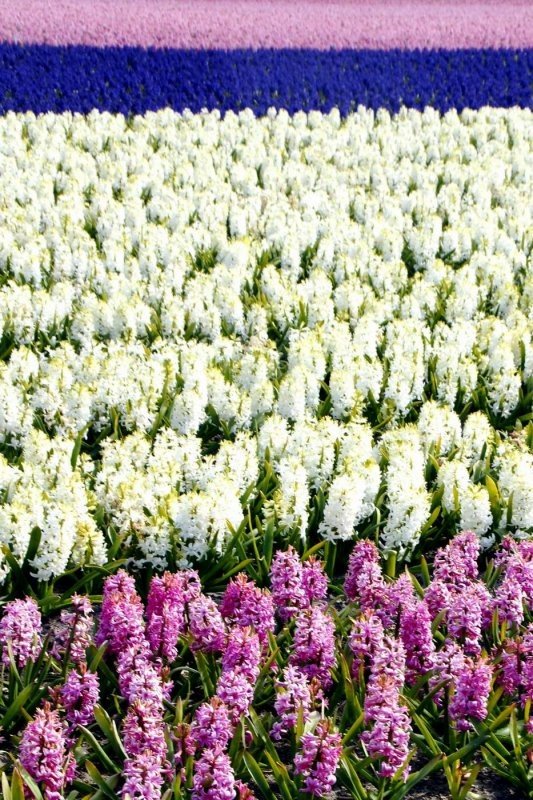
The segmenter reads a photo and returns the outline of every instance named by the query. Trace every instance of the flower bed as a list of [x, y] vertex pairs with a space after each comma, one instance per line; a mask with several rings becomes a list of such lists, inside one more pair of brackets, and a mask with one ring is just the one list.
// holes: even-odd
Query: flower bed
[[408, 559], [441, 545], [459, 529], [474, 529], [484, 550], [507, 534], [528, 539], [533, 530], [532, 382], [533, 376], [530, 187], [527, 164], [532, 112], [519, 109], [440, 114], [404, 110], [397, 115], [362, 110], [351, 116], [272, 112], [265, 117], [164, 112], [131, 118], [115, 115], [8, 115], [0, 120], [0, 186], [3, 221], [0, 302], [0, 458], [2, 574], [20, 587], [23, 573], [46, 583], [72, 568], [127, 557], [151, 567], [208, 565], [231, 546], [235, 563], [277, 543], [340, 542], [371, 534], [390, 558]]
[[197, 572], [167, 572], [151, 580], [145, 605], [138, 594], [133, 577], [122, 570], [106, 579], [101, 607], [95, 616], [90, 598], [73, 595], [60, 613], [48, 614], [45, 637], [39, 608], [31, 597], [8, 604], [0, 621], [2, 724], [17, 756], [12, 767], [4, 765], [2, 783], [5, 800], [23, 796], [22, 789], [46, 800], [107, 797], [209, 800], [306, 797], [401, 798], [425, 776], [443, 770], [452, 798], [463, 798], [476, 779], [482, 761], [525, 794], [530, 787], [533, 720], [533, 544], [507, 539], [483, 575], [478, 573], [479, 541], [473, 532], [463, 532], [436, 554], [431, 578], [426, 562], [394, 579], [382, 574], [378, 551], [372, 541], [359, 541], [350, 556], [342, 596], [329, 584], [321, 562], [307, 552], [302, 562], [293, 549], [277, 551], [270, 566], [270, 589], [260, 588], [242, 572], [229, 581], [219, 603], [203, 593]]

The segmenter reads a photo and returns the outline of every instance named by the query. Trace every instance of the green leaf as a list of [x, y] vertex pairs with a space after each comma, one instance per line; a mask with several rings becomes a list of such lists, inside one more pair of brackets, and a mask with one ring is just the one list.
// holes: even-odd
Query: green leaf
[[113, 790], [116, 785], [118, 780], [118, 776], [114, 775], [110, 777], [103, 777], [96, 766], [91, 761], [85, 761], [85, 768], [91, 778], [105, 796], [111, 798], [111, 800], [116, 800], [117, 795]]
[[259, 765], [252, 755], [248, 751], [243, 754], [244, 762], [252, 778], [260, 790], [265, 800], [277, 800], [268, 783]]
[[5, 730], [8, 729], [10, 724], [13, 720], [20, 712], [23, 706], [37, 689], [37, 687], [32, 683], [23, 688], [9, 707], [0, 721], [0, 728]]
[[121, 770], [119, 766], [114, 763], [94, 736], [88, 729], [83, 726], [79, 726], [79, 729], [83, 737], [86, 741], [105, 768], [115, 773], [119, 773]]

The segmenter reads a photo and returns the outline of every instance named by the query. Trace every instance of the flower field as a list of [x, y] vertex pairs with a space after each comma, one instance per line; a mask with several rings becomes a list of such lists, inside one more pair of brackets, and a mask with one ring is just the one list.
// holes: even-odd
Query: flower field
[[417, 796], [466, 800], [497, 781], [498, 800], [533, 798], [533, 149], [531, 7], [525, 3], [381, 0], [369, 3], [203, 0], [178, 6], [162, 0], [21, 2], [0, 4], [0, 778], [4, 800], [348, 800], [399, 800]]

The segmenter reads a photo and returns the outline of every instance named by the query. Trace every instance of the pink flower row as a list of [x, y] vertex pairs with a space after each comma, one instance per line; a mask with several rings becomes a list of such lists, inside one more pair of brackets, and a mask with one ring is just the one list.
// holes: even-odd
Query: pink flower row
[[520, 48], [533, 46], [533, 5], [527, 0], [480, 0], [471, 3], [458, 0], [380, 0], [372, 2], [361, 0], [263, 0], [185, 0], [178, 2], [169, 0], [1, 0], [0, 5], [0, 40], [17, 43], [78, 44], [102, 46], [122, 45], [203, 49], [264, 48], [363, 48], [378, 49], [401, 48]]

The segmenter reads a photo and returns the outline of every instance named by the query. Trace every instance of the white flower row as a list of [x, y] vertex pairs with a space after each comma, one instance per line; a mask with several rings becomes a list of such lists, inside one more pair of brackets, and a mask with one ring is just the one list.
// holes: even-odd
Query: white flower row
[[[7, 115], [0, 120], [0, 447], [0, 541], [23, 559], [33, 527], [43, 532], [33, 569], [45, 580], [72, 564], [106, 559], [107, 524], [137, 546], [142, 557], [161, 567], [171, 549], [184, 564], [222, 544], [246, 516], [246, 504], [257, 500], [266, 461], [273, 471], [273, 491], [260, 505], [262, 518], [304, 537], [311, 524], [325, 539], [347, 539], [378, 514], [382, 547], [409, 554], [438, 504], [454, 525], [475, 529], [486, 544], [493, 542], [495, 524], [529, 536], [533, 527], [533, 462], [522, 424], [527, 425], [533, 369], [532, 113], [517, 109], [451, 113], [401, 111], [397, 116], [362, 109], [344, 120], [338, 115], [270, 113], [266, 116], [159, 112], [128, 120], [119, 115]], [[490, 494], [484, 479], [488, 469], [498, 488]]]

